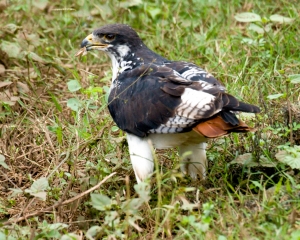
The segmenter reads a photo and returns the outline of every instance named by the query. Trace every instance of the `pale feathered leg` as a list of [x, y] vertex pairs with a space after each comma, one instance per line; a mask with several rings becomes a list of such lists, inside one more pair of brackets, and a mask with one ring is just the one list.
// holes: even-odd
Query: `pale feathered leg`
[[132, 134], [127, 133], [127, 140], [129, 148], [130, 157], [131, 161], [137, 181], [139, 184], [142, 180], [143, 181], [153, 173], [154, 165], [152, 151], [152, 147], [148, 139], [146, 138], [141, 138], [136, 136]]
[[197, 175], [198, 176], [203, 179], [205, 178], [206, 174], [207, 163], [206, 152], [206, 145], [208, 145], [204, 142], [199, 144], [181, 145], [179, 148], [179, 152], [181, 159], [181, 169], [183, 173], [188, 174], [194, 179], [197, 179]]

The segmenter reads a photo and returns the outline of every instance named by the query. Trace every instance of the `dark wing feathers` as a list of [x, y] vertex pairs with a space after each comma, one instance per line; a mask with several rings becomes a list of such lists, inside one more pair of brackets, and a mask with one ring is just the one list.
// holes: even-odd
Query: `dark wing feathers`
[[239, 124], [239, 121], [235, 114], [229, 111], [221, 111], [220, 114], [221, 118], [225, 121], [224, 122], [231, 124], [233, 126], [235, 126]]
[[223, 109], [226, 110], [247, 112], [254, 113], [259, 113], [260, 111], [260, 109], [256, 106], [242, 102], [236, 99], [236, 98], [229, 94], [225, 94], [223, 95], [222, 96], [222, 100], [224, 103], [224, 105]]
[[136, 135], [142, 137], [146, 136], [149, 130], [158, 128], [163, 123], [167, 122], [169, 118], [174, 117], [174, 110], [180, 103], [180, 94], [174, 90], [174, 95], [167, 94], [160, 89], [168, 82], [164, 81], [157, 81], [158, 79], [157, 75], [161, 74], [158, 67], [154, 65], [143, 65], [130, 71], [125, 71], [118, 76], [116, 86], [110, 91], [108, 108], [114, 120], [121, 129], [125, 131]]
[[185, 90], [185, 86], [177, 85], [171, 83], [170, 83], [163, 84], [165, 85], [160, 88], [164, 91], [164, 92], [169, 94], [173, 96], [179, 97], [183, 94]]
[[[238, 131], [249, 131], [249, 127], [240, 121], [232, 111], [255, 112], [259, 112], [259, 108], [255, 106], [241, 102], [229, 94], [224, 93], [224, 88], [222, 84], [215, 79], [205, 77], [205, 71], [199, 68], [194, 71], [191, 64], [180, 62], [173, 62], [164, 66], [160, 66], [153, 64], [146, 64], [124, 72], [120, 74], [116, 80], [109, 96], [109, 110], [114, 120], [121, 129], [127, 132], [132, 133], [140, 137], [144, 137], [150, 132], [158, 132], [158, 133], [187, 131], [194, 127], [194, 130], [204, 135], [208, 130], [208, 137], [217, 135], [220, 136], [233, 130], [227, 129], [231, 127]], [[193, 71], [199, 75], [197, 81], [182, 77], [185, 75], [191, 78]], [[189, 73], [183, 74], [184, 64]], [[192, 98], [195, 96], [200, 96], [199, 101]], [[189, 97], [189, 92], [198, 94]], [[202, 77], [200, 71], [204, 72]], [[210, 79], [208, 82], [203, 79]], [[208, 129], [215, 129], [210, 132]], [[187, 112], [186, 108], [191, 110]]]

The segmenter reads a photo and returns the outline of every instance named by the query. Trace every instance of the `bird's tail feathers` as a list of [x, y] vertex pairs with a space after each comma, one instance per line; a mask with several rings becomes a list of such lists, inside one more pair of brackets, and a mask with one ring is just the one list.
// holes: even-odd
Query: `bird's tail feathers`
[[234, 125], [233, 125], [229, 122], [233, 119], [228, 119], [224, 120], [222, 115], [220, 114], [219, 114], [214, 117], [210, 119], [200, 123], [193, 128], [194, 131], [208, 138], [214, 138], [226, 135], [232, 132], [252, 132], [256, 131], [256, 129], [248, 126], [247, 124], [240, 120], [236, 118], [236, 116], [232, 113], [232, 115], [230, 114], [226, 114], [225, 117], [235, 118], [234, 121], [238, 121], [238, 123]]

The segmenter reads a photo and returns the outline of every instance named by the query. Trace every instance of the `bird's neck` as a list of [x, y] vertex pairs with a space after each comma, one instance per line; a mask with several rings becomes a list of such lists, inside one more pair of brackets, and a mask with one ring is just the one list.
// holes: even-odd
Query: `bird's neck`
[[143, 45], [139, 48], [135, 49], [135, 51], [132, 51], [129, 47], [123, 46], [119, 47], [117, 53], [112, 53], [108, 52], [108, 54], [112, 61], [112, 67], [113, 75], [112, 80], [115, 80], [118, 76], [118, 75], [127, 70], [131, 70], [141, 65], [151, 63], [155, 63], [162, 64], [168, 61], [164, 58], [149, 49]]

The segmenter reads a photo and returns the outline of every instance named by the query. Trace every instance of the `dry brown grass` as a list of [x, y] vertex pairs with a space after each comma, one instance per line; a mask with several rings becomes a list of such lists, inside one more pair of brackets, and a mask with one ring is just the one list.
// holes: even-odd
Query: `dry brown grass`
[[[283, 26], [279, 24], [274, 25], [270, 33], [261, 36], [249, 30], [249, 24], [235, 22], [233, 14], [243, 11], [254, 11], [266, 17], [277, 12], [294, 16], [300, 8], [297, 1], [278, 0], [274, 3], [257, 1], [247, 2], [232, 1], [228, 6], [220, 1], [198, 2], [198, 12], [182, 1], [161, 2], [162, 11], [155, 18], [150, 15], [159, 5], [144, 1], [141, 5], [121, 7], [114, 0], [108, 3], [94, 1], [88, 2], [76, 1], [71, 3], [56, 1], [47, 3], [45, 7], [35, 5], [37, 1], [21, 1], [17, 4], [12, 4], [8, 1], [0, 1], [0, 18], [6, 22], [0, 29], [0, 40], [11, 43], [22, 52], [36, 53], [38, 57], [33, 58], [28, 55], [11, 57], [0, 47], [0, 154], [4, 156], [8, 169], [0, 165], [0, 225], [0, 234], [5, 231], [12, 236], [17, 236], [21, 239], [52, 239], [41, 234], [46, 234], [46, 226], [55, 223], [68, 223], [65, 233], [75, 232], [82, 240], [91, 226], [104, 226], [97, 238], [117, 239], [113, 235], [118, 230], [129, 239], [196, 239], [238, 239], [299, 239], [290, 237], [300, 229], [299, 181], [299, 171], [277, 161], [274, 156], [278, 151], [277, 146], [285, 144], [291, 140], [300, 146], [300, 128], [288, 134], [289, 121], [299, 124], [299, 85], [285, 85], [289, 75], [298, 74], [299, 64], [299, 30], [298, 25]], [[158, 151], [160, 183], [154, 177], [150, 194], [151, 200], [137, 209], [125, 209], [124, 204], [138, 197], [134, 188], [135, 180], [129, 160], [124, 133], [111, 129], [114, 124], [105, 107], [105, 89], [110, 83], [110, 61], [104, 56], [95, 57], [91, 54], [79, 60], [73, 56], [79, 48], [80, 41], [93, 29], [108, 22], [126, 22], [136, 28], [149, 46], [167, 57], [195, 62], [205, 68], [210, 70], [225, 83], [231, 93], [248, 102], [260, 105], [263, 113], [248, 122], [259, 129], [255, 135], [233, 135], [208, 143], [209, 171], [207, 180], [192, 182], [179, 172], [177, 151]], [[253, 153], [256, 161], [261, 157], [277, 164], [271, 169], [258, 165], [252, 168], [228, 163], [245, 153]], [[42, 177], [47, 177], [49, 182], [46, 201], [25, 192], [34, 182]], [[106, 195], [116, 202], [108, 211], [99, 211], [91, 204], [90, 189], [95, 193]], [[88, 109], [85, 104], [77, 114], [67, 106], [67, 101], [74, 97], [85, 103], [94, 97], [96, 109]], [[71, 78], [80, 81], [82, 89], [76, 92], [69, 92], [67, 83]], [[245, 37], [265, 41], [263, 47], [240, 43]], [[268, 94], [291, 92], [287, 98], [268, 100]], [[105, 224], [105, 220], [114, 211], [118, 216], [113, 227]], [[100, 87], [104, 91], [93, 96], [85, 91], [91, 87]], [[201, 232], [198, 227], [206, 221], [210, 224], [208, 230]], [[129, 225], [128, 217], [141, 217], [141, 220], [134, 220], [135, 225]], [[113, 172], [118, 173], [101, 184], [96, 185]], [[71, 7], [75, 10], [56, 10]], [[47, 221], [44, 227], [40, 225], [43, 220]], [[187, 28], [192, 21], [195, 26]], [[193, 210], [186, 210], [191, 205]]]

